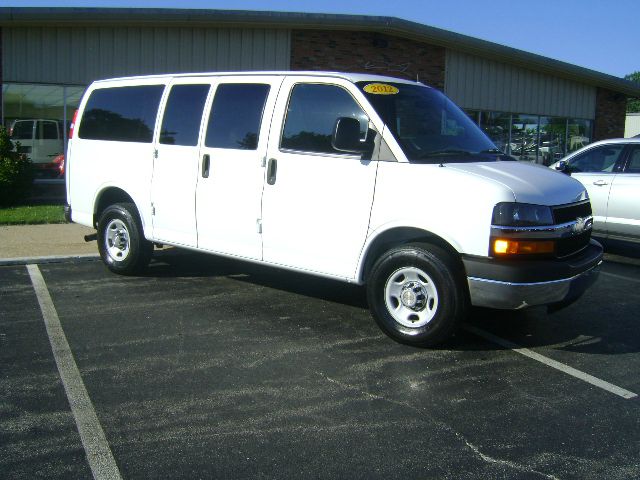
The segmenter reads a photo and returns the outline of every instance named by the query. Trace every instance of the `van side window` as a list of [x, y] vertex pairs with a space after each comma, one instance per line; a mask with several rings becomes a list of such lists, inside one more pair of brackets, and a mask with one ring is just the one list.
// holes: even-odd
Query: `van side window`
[[164, 113], [160, 134], [160, 143], [170, 145], [193, 146], [197, 146], [201, 119], [205, 103], [210, 86], [208, 85], [176, 85], [171, 88]]
[[44, 122], [39, 122], [42, 128], [42, 132], [41, 133], [40, 138], [46, 140], [58, 140], [58, 126], [56, 122], [48, 121], [42, 121]]
[[280, 147], [286, 149], [299, 151], [335, 154], [345, 154], [332, 148], [332, 135], [335, 128], [337, 119], [341, 117], [351, 117], [360, 120], [360, 131], [362, 140], [366, 137], [369, 119], [352, 97], [345, 89], [332, 85], [308, 84], [299, 84], [294, 87], [290, 99]]
[[217, 88], [208, 123], [205, 143], [207, 147], [214, 148], [256, 150], [258, 145], [260, 126], [264, 108], [270, 87], [263, 84], [221, 84]]
[[133, 86], [97, 89], [92, 92], [87, 102], [83, 116], [80, 122], [79, 137], [83, 139], [151, 143], [159, 104], [165, 85], [145, 85], [143, 86]]
[[33, 137], [33, 133], [34, 121], [30, 120], [24, 121], [16, 121], [11, 131], [11, 136], [12, 140], [31, 140]]

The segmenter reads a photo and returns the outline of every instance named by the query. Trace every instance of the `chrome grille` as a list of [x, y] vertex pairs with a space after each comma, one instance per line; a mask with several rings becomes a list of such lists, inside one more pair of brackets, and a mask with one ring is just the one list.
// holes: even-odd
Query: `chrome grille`
[[[576, 221], [578, 219], [582, 219], [591, 218], [592, 211], [590, 202], [588, 200], [574, 204], [553, 207], [554, 222], [557, 224], [563, 224]], [[574, 235], [565, 237], [557, 241], [556, 246], [556, 256], [562, 258], [577, 253], [589, 245], [591, 234], [591, 227], [587, 230]]]
[[553, 207], [554, 224], [561, 224], [575, 221], [578, 217], [584, 218], [592, 215], [592, 211], [590, 201], [588, 200], [574, 204], [564, 205]]

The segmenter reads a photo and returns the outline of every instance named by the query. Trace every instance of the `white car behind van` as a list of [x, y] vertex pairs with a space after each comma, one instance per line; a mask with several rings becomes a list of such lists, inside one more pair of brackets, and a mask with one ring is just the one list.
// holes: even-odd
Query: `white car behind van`
[[567, 304], [579, 297], [596, 277], [602, 254], [602, 246], [591, 240], [592, 214], [587, 192], [579, 182], [546, 168], [520, 163], [500, 153], [480, 129], [442, 93], [420, 83], [373, 75], [313, 72], [240, 73], [149, 76], [96, 81], [87, 89], [76, 116], [68, 148], [67, 175], [68, 216], [75, 222], [97, 228], [98, 248], [105, 264], [114, 272], [131, 275], [149, 264], [155, 242], [266, 264], [274, 267], [366, 285], [371, 312], [381, 329], [398, 341], [429, 346], [447, 339], [463, 319], [470, 305], [518, 310], [533, 305]]

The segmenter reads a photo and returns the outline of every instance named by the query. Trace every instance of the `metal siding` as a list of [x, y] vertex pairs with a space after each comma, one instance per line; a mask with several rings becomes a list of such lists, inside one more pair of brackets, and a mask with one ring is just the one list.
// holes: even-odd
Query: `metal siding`
[[591, 86], [499, 62], [447, 49], [445, 88], [446, 94], [464, 108], [506, 112], [593, 119], [595, 114], [596, 88]]
[[87, 84], [96, 79], [121, 76], [166, 73], [247, 70], [288, 70], [290, 66], [290, 31], [282, 29], [142, 27], [2, 27], [3, 51], [3, 82], [70, 84]]

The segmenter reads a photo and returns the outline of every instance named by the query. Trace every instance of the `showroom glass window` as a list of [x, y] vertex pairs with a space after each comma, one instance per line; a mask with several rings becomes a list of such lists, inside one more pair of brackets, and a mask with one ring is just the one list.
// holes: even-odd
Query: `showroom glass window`
[[217, 87], [208, 122], [205, 145], [211, 148], [250, 150], [256, 150], [258, 145], [260, 126], [266, 101], [270, 87], [264, 84], [222, 84]]
[[537, 162], [547, 166], [559, 160], [564, 156], [566, 149], [566, 119], [558, 117], [551, 117], [539, 116], [539, 136]]
[[511, 155], [522, 161], [536, 162], [538, 139], [538, 117], [531, 115], [513, 115], [511, 123]]
[[472, 121], [478, 125], [480, 124], [480, 118], [481, 112], [477, 110], [473, 110], [465, 109], [463, 111], [467, 114]]
[[591, 120], [577, 119], [568, 119], [567, 136], [567, 153], [575, 151], [583, 147], [592, 142], [592, 137], [593, 123]]
[[161, 96], [165, 85], [144, 85], [97, 89], [92, 92], [86, 104], [82, 118], [80, 122], [79, 137], [85, 139], [130, 142], [152, 143], [154, 127]]
[[[19, 136], [24, 136], [23, 140], [44, 137], [49, 140], [57, 139], [60, 143], [59, 148], [62, 152], [66, 147], [67, 133], [75, 110], [77, 109], [85, 89], [83, 86], [44, 85], [11, 83], [2, 85], [3, 110], [3, 124], [8, 129], [15, 125], [13, 140], [20, 140]], [[41, 127], [41, 131], [37, 132], [33, 131], [38, 120], [46, 120]], [[57, 128], [49, 122], [55, 122], [59, 124]]]
[[[592, 135], [593, 121], [585, 119], [569, 119], [562, 117], [541, 116], [503, 112], [479, 111], [480, 126], [496, 145], [504, 153], [512, 155], [518, 159], [548, 165], [572, 152], [592, 142]], [[475, 114], [475, 111], [467, 110], [467, 114]]]
[[480, 125], [482, 129], [502, 152], [506, 154], [511, 154], [510, 136], [511, 116], [509, 113], [495, 112], [481, 112], [481, 123]]
[[289, 105], [280, 147], [286, 150], [290, 150], [331, 154], [345, 154], [333, 148], [332, 143], [332, 137], [336, 124], [337, 119], [341, 117], [351, 117], [359, 120], [361, 139], [365, 138], [367, 134], [369, 121], [365, 113], [345, 89], [334, 85], [310, 84], [299, 84], [294, 87], [289, 100]]
[[165, 109], [160, 134], [160, 144], [184, 146], [197, 146], [202, 115], [210, 85], [190, 85], [175, 85], [171, 88]]

